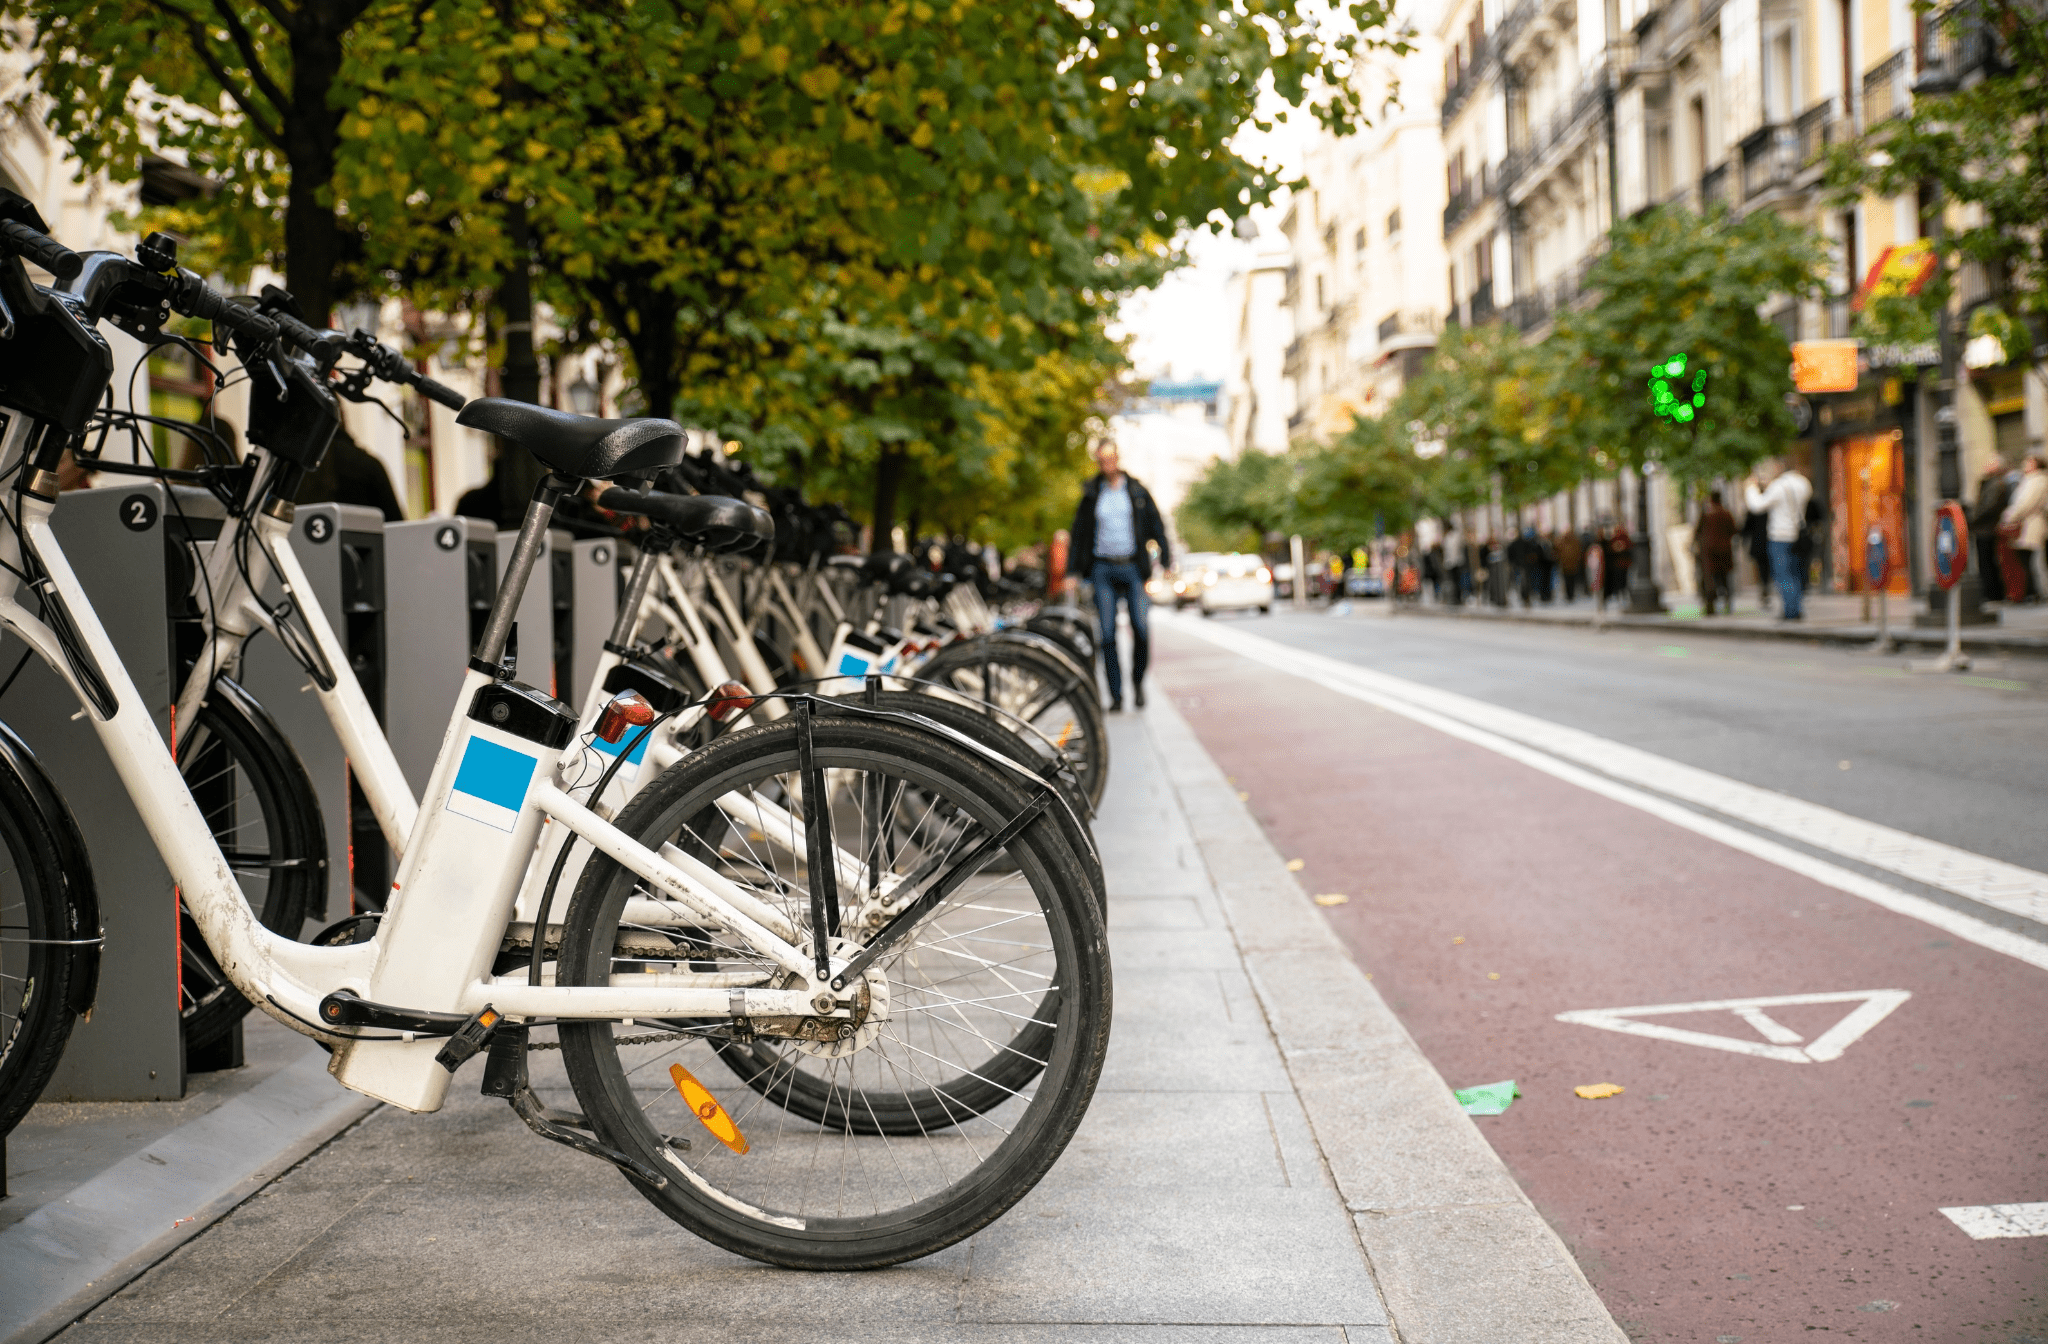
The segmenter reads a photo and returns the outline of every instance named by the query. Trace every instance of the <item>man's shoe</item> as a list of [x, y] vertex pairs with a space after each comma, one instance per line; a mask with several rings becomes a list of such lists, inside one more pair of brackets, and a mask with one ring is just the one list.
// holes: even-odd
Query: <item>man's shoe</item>
[[1136, 708], [1143, 709], [1146, 705], [1146, 697], [1141, 685], [1134, 688], [1134, 698]]
[[1124, 708], [1122, 699], [1113, 699], [1108, 707], [1107, 713], [1122, 713]]

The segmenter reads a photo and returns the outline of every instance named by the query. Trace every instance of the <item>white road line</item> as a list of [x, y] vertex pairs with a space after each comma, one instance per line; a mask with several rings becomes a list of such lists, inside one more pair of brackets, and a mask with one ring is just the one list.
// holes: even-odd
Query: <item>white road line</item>
[[1981, 1206], [1944, 1207], [1939, 1210], [1971, 1237], [1977, 1239], [2048, 1236], [2048, 1202]]
[[[2043, 969], [2048, 969], [2048, 945], [1708, 816], [1620, 780], [1625, 778], [1789, 837], [2017, 913], [2048, 917], [2048, 876], [1927, 840], [1528, 716], [1234, 630], [1182, 620], [1173, 626], [1256, 662], [1401, 715], [1831, 887]], [[2007, 874], [1997, 886], [1965, 877]], [[1957, 861], [1937, 861], [1944, 852]], [[1570, 762], [1581, 758], [1591, 770]], [[1844, 842], [1828, 844], [1822, 834]]]

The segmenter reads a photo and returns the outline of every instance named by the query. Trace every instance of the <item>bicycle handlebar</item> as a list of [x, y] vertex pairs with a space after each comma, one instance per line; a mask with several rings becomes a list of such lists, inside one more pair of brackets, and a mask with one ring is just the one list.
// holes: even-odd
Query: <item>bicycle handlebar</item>
[[268, 319], [276, 324], [283, 337], [308, 354], [320, 358], [328, 349], [346, 341], [341, 332], [316, 328], [282, 311], [273, 310], [267, 314]]
[[226, 298], [190, 270], [179, 268], [172, 278], [170, 298], [171, 306], [182, 314], [210, 321], [261, 346], [269, 344], [278, 337], [280, 328], [276, 321]]
[[17, 256], [34, 263], [55, 276], [60, 282], [70, 280], [80, 272], [84, 262], [79, 255], [37, 230], [17, 221], [0, 221], [0, 253]]
[[413, 387], [422, 395], [452, 410], [461, 410], [468, 400], [453, 389], [418, 372], [396, 351], [376, 340], [369, 332], [359, 329], [346, 338], [346, 349], [363, 360], [376, 376], [390, 382]]

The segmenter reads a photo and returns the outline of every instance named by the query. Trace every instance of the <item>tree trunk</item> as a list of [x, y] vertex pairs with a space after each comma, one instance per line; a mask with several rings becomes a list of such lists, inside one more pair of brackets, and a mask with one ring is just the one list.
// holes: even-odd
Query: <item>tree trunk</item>
[[[496, 295], [505, 352], [500, 378], [501, 395], [513, 401], [540, 404], [540, 369], [532, 339], [533, 307], [530, 268], [530, 235], [523, 201], [509, 201], [506, 206], [508, 231], [514, 256]], [[535, 457], [518, 446], [500, 441], [496, 472], [499, 487], [501, 527], [516, 528], [547, 469]]]
[[890, 534], [895, 525], [895, 516], [899, 493], [908, 465], [907, 453], [899, 448], [883, 450], [877, 465], [873, 501], [871, 551], [876, 554], [887, 553], [893, 550]]
[[330, 95], [342, 61], [342, 35], [354, 18], [335, 15], [301, 24], [291, 31], [292, 85], [282, 131], [291, 174], [284, 219], [286, 285], [296, 299], [307, 322], [316, 327], [327, 327], [338, 295], [336, 273], [342, 261], [344, 236], [331, 207], [319, 199], [332, 183], [338, 151], [340, 111], [330, 106]]

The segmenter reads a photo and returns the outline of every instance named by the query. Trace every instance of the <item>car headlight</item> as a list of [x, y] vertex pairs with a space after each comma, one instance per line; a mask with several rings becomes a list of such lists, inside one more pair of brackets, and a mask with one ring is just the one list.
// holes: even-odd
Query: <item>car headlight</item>
[[1257, 579], [1261, 582], [1270, 582], [1272, 578], [1272, 574], [1267, 567], [1261, 566], [1256, 573]]

